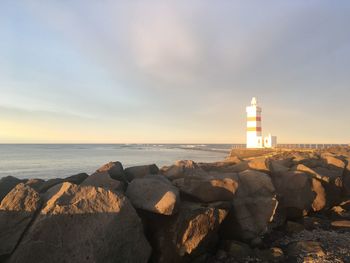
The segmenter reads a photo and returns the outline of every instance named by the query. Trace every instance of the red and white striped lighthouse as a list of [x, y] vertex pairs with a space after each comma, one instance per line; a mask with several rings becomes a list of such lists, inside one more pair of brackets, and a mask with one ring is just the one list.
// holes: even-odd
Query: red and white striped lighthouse
[[247, 116], [247, 148], [263, 148], [262, 128], [261, 121], [261, 116], [262, 108], [258, 106], [257, 101], [255, 97], [253, 97], [251, 101], [251, 105], [246, 108]]

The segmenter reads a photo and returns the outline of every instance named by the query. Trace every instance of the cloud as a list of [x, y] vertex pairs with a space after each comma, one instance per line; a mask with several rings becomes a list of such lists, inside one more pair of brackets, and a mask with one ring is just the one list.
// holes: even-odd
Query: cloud
[[[350, 65], [349, 37], [344, 26], [348, 23], [349, 4], [329, 4], [325, 1], [266, 1], [262, 2], [222, 1], [214, 3], [210, 1], [80, 1], [26, 1], [25, 5], [17, 4], [13, 12], [23, 10], [18, 24], [25, 23], [24, 29], [31, 29], [35, 34], [21, 36], [26, 40], [20, 48], [15, 45], [14, 49], [26, 57], [12, 56], [1, 66], [6, 70], [2, 73], [0, 105], [22, 109], [69, 114], [82, 117], [126, 122], [142, 132], [153, 133], [155, 128], [163, 129], [166, 124], [177, 136], [184, 137], [185, 131], [193, 137], [204, 130], [214, 129], [213, 125], [240, 135], [244, 140], [244, 133], [240, 129], [245, 106], [251, 96], [258, 96], [266, 104], [274, 118], [271, 124], [271, 130], [279, 128], [280, 119], [287, 113], [290, 117], [290, 123], [284, 123], [287, 128], [298, 122], [299, 113], [317, 111], [324, 114], [326, 110], [321, 106], [331, 99], [333, 108], [345, 101], [349, 79], [346, 70]], [[125, 124], [115, 129], [116, 135], [125, 131]], [[22, 30], [15, 27], [14, 35], [20, 35]], [[13, 63], [13, 72], [9, 68], [9, 63]], [[299, 103], [303, 98], [309, 103]], [[31, 54], [30, 44], [35, 52]]]

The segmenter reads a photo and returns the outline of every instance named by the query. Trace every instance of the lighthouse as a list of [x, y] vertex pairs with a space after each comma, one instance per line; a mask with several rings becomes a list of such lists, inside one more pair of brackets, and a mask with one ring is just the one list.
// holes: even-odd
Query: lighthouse
[[251, 105], [246, 108], [247, 116], [247, 148], [263, 148], [262, 128], [261, 123], [261, 115], [262, 109], [258, 105], [257, 100], [254, 96], [251, 101]]
[[251, 105], [247, 107], [246, 106], [247, 120], [247, 138], [246, 147], [249, 148], [273, 148], [277, 146], [277, 137], [270, 134], [263, 139], [262, 134], [262, 120], [261, 116], [262, 108], [258, 105], [257, 100], [254, 96], [251, 101]]

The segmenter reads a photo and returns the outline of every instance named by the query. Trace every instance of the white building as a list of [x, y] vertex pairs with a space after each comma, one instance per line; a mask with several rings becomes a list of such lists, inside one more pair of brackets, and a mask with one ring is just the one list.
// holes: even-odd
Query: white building
[[254, 96], [251, 101], [251, 105], [246, 108], [247, 116], [247, 140], [246, 144], [247, 148], [272, 148], [277, 146], [277, 137], [270, 134], [263, 139], [262, 134], [262, 127], [261, 116], [262, 108], [258, 106], [257, 100]]
[[267, 148], [273, 148], [277, 147], [277, 137], [275, 136], [273, 136], [270, 134], [264, 138], [264, 147]]

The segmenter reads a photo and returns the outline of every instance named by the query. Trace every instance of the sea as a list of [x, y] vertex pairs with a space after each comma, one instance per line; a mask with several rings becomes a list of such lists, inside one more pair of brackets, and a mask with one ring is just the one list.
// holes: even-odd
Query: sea
[[0, 144], [0, 178], [10, 175], [21, 179], [30, 178], [38, 178], [42, 179], [61, 178], [83, 172], [90, 174], [104, 164], [111, 161], [119, 161], [126, 167], [155, 163], [159, 167], [172, 164], [178, 160], [193, 160], [199, 162], [210, 162], [223, 160], [229, 154], [230, 150], [234, 145], [230, 144]]

